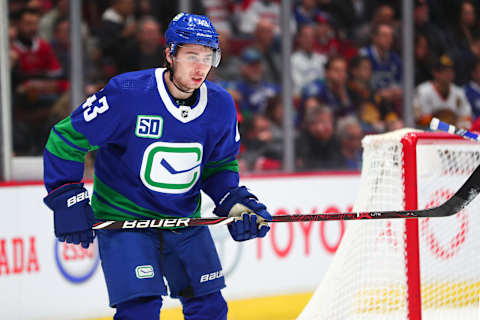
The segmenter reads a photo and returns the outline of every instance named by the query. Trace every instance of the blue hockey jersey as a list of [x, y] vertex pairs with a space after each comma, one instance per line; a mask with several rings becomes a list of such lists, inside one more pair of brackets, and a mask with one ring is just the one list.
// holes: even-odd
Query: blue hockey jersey
[[98, 148], [95, 164], [94, 189], [91, 201], [96, 217], [100, 219], [125, 220], [170, 217], [200, 216], [200, 189], [204, 190], [216, 202], [230, 189], [238, 185], [238, 166], [235, 157], [239, 149], [240, 139], [237, 126], [236, 111], [232, 97], [222, 88], [206, 80], [200, 88], [194, 106], [178, 106], [168, 92], [163, 75], [166, 69], [158, 68], [123, 74], [112, 78], [104, 88], [89, 98], [68, 117], [55, 125], [50, 134], [44, 153], [44, 181], [48, 192], [66, 183], [80, 181], [83, 176], [85, 153]]
[[396, 53], [392, 51], [386, 52], [384, 59], [381, 59], [374, 46], [371, 46], [360, 49], [359, 53], [360, 55], [368, 57], [371, 62], [372, 66], [372, 84], [374, 89], [377, 90], [387, 88], [393, 86], [400, 86], [402, 78], [402, 63], [400, 57]]

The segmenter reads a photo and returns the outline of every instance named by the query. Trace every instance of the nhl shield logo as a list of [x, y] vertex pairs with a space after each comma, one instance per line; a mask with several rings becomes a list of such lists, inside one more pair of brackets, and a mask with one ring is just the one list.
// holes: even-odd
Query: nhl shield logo
[[190, 109], [189, 107], [182, 106], [181, 109], [180, 108], [182, 118], [188, 118]]

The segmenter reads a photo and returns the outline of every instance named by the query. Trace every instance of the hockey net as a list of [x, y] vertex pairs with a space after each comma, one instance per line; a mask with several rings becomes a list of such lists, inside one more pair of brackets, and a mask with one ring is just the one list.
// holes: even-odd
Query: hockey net
[[[346, 233], [324, 278], [298, 319], [304, 320], [309, 319], [347, 320], [352, 319], [412, 319], [416, 320], [425, 319], [480, 319], [479, 306], [480, 280], [480, 197], [476, 197], [469, 206], [455, 216], [440, 218], [404, 219], [364, 221], [352, 221], [348, 223]], [[360, 187], [354, 210], [405, 210], [430, 207], [440, 205], [457, 190], [480, 163], [480, 145], [448, 134], [419, 132], [409, 129], [403, 129], [391, 133], [367, 136], [362, 141], [364, 151]]]

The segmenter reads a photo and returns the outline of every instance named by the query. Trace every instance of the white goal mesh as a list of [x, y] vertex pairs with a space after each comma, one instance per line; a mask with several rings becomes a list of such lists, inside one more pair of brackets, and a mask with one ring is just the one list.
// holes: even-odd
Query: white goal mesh
[[[480, 197], [476, 197], [468, 207], [454, 216], [442, 218], [405, 219], [362, 221], [348, 221], [346, 233], [324, 278], [298, 319], [302, 320], [311, 319], [345, 320], [354, 319], [439, 319], [480, 319], [478, 304], [480, 289]], [[440, 205], [457, 190], [480, 163], [480, 145], [445, 134], [426, 133], [409, 129], [404, 129], [387, 134], [367, 136], [362, 142], [364, 150], [360, 189], [353, 211], [392, 210], [416, 209]]]

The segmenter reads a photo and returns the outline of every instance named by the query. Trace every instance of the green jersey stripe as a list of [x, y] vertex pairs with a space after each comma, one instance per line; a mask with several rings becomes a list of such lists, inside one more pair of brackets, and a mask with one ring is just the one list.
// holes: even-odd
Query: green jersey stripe
[[87, 152], [77, 149], [71, 146], [64, 141], [61, 137], [57, 135], [57, 133], [52, 130], [51, 131], [46, 145], [46, 149], [53, 154], [58, 157], [65, 160], [69, 160], [83, 163], [85, 156]]
[[70, 116], [67, 117], [55, 125], [55, 130], [61, 134], [64, 138], [74, 145], [80, 148], [86, 149], [90, 151], [98, 149], [98, 146], [92, 146], [85, 136], [79, 132], [75, 130], [75, 129], [72, 125]]
[[121, 221], [130, 220], [136, 220], [137, 218], [110, 206], [99, 199], [96, 194], [92, 194], [91, 199], [91, 207], [95, 213], [95, 217], [99, 219], [110, 220], [117, 220]]
[[[94, 176], [94, 192], [98, 194], [102, 198], [110, 203], [103, 203], [97, 196], [95, 201], [92, 196], [92, 207], [97, 218], [117, 220], [138, 220], [138, 218], [127, 213], [127, 212], [131, 212], [135, 214], [151, 218], [168, 218], [173, 217], [139, 206], [121, 194], [106, 185], [96, 176]], [[201, 197], [199, 194], [197, 207], [194, 212], [190, 217], [200, 217]], [[122, 209], [120, 210], [114, 208], [116, 208]]]
[[[238, 160], [234, 160], [225, 163], [216, 167], [211, 168], [207, 166], [203, 168], [202, 175], [202, 179], [204, 180], [217, 173], [223, 171], [227, 171], [239, 172]], [[216, 163], [220, 163], [220, 160], [219, 162]]]

